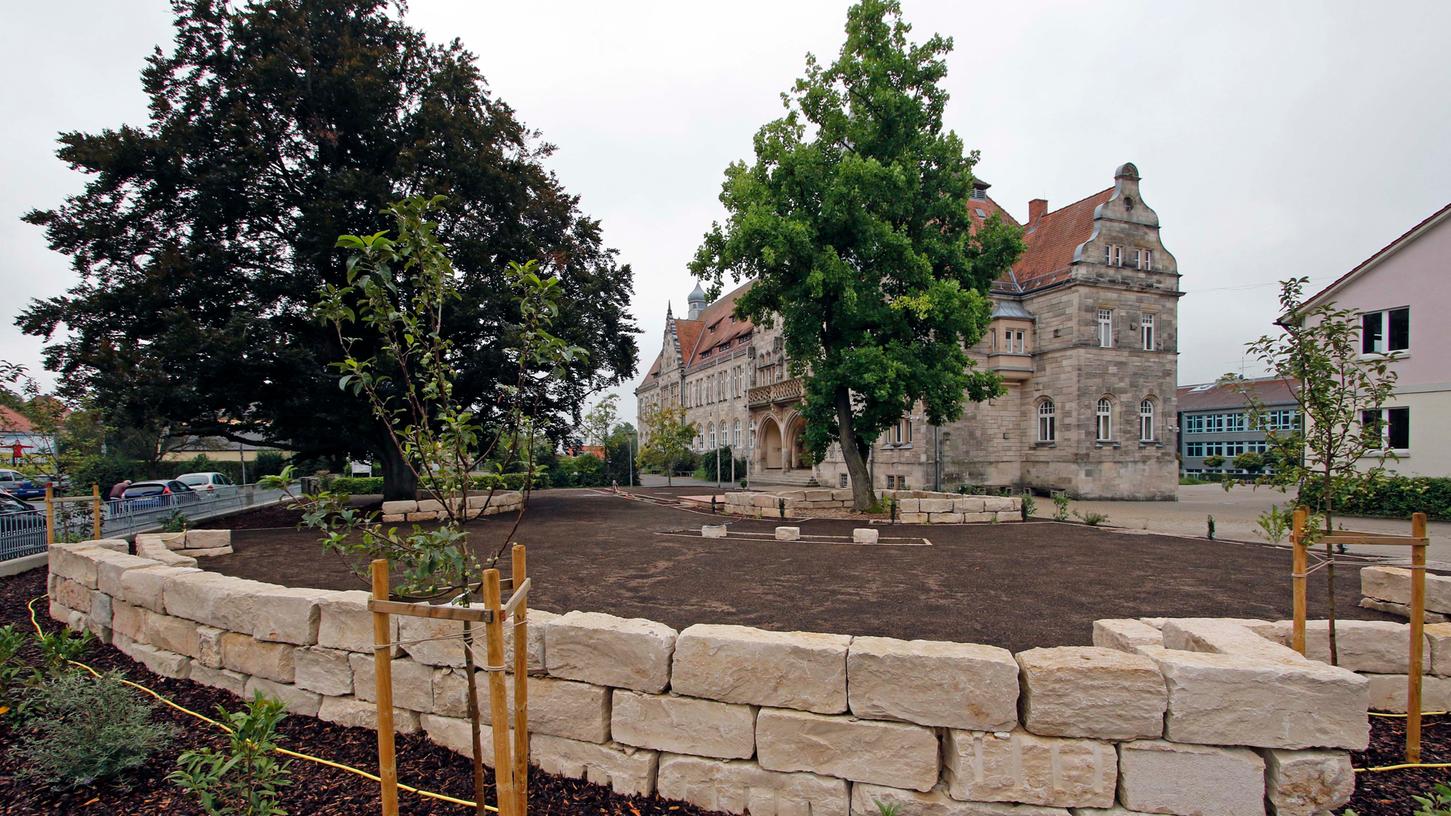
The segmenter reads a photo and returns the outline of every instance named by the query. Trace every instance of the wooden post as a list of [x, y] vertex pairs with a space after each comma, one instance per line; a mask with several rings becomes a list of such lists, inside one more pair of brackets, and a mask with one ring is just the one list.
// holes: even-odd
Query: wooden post
[[1308, 566], [1307, 547], [1304, 541], [1309, 511], [1304, 507], [1297, 507], [1294, 511], [1291, 538], [1293, 554], [1292, 569], [1293, 611], [1293, 624], [1292, 647], [1303, 656], [1306, 652], [1306, 608], [1307, 572]]
[[55, 543], [55, 518], [54, 493], [53, 486], [48, 484], [45, 489], [45, 493], [46, 535], [46, 539], [48, 548]]
[[[398, 793], [392, 696], [390, 617], [388, 613], [373, 611], [373, 620], [378, 749], [381, 805], [384, 816], [398, 816]], [[371, 561], [372, 599], [386, 601], [389, 597], [388, 563], [384, 558]]]
[[1421, 751], [1422, 670], [1423, 631], [1425, 611], [1425, 576], [1427, 541], [1426, 514], [1419, 512], [1412, 516], [1412, 572], [1408, 676], [1406, 758], [1407, 763], [1419, 763]]
[[[484, 601], [491, 618], [486, 622], [487, 663], [486, 670], [488, 679], [495, 764], [495, 781], [497, 805], [500, 816], [514, 816], [513, 767], [509, 734], [505, 725], [510, 722], [503, 674], [504, 658], [502, 608], [499, 570], [490, 568], [484, 571]], [[522, 645], [516, 643], [516, 652]], [[522, 646], [527, 652], [527, 645]]]
[[92, 515], [93, 539], [100, 539], [102, 535], [102, 506], [99, 485], [93, 483], [92, 488]]
[[[512, 637], [513, 648], [514, 718], [514, 780], [517, 816], [526, 816], [528, 808], [528, 783], [529, 749], [527, 704], [528, 653], [527, 596], [518, 605], [514, 613]], [[516, 543], [512, 547], [512, 579], [515, 590], [522, 586], [527, 576], [525, 546]]]

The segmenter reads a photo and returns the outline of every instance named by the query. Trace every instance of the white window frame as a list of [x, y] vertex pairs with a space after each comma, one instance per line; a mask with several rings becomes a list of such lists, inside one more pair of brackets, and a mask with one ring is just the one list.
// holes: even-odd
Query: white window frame
[[1095, 441], [1100, 442], [1108, 442], [1112, 441], [1113, 424], [1112, 419], [1113, 409], [1111, 400], [1106, 397], [1102, 397], [1097, 400], [1095, 410]]
[[1098, 344], [1100, 348], [1113, 348], [1113, 309], [1097, 309], [1097, 318]]
[[1056, 442], [1056, 406], [1052, 398], [1045, 398], [1039, 401], [1036, 413], [1036, 441], [1042, 443], [1051, 443]]
[[1141, 314], [1141, 336], [1143, 349], [1151, 351], [1155, 350], [1155, 314]]
[[[1411, 448], [1410, 437], [1410, 406], [1387, 406], [1381, 408], [1362, 411], [1362, 425], [1364, 425], [1364, 417], [1369, 414], [1377, 414], [1381, 439], [1381, 445], [1380, 450], [1389, 451], [1409, 452]], [[1390, 443], [1390, 421], [1391, 411], [1403, 411], [1406, 418], [1407, 445], [1393, 448]]]
[[1146, 398], [1140, 402], [1139, 408], [1140, 428], [1140, 442], [1156, 442], [1155, 415], [1156, 411], [1154, 401]]
[[1153, 250], [1140, 248], [1135, 250], [1135, 261], [1137, 269], [1144, 271], [1152, 271], [1153, 265]]
[[[1362, 337], [1362, 354], [1368, 356], [1396, 353], [1404, 354], [1410, 352], [1409, 307], [1399, 307], [1388, 309], [1361, 313]], [[1390, 315], [1395, 312], [1403, 312], [1407, 314], [1407, 330], [1404, 347], [1399, 348], [1390, 348]], [[1373, 343], [1374, 347], [1368, 350], [1365, 347], [1364, 329], [1367, 318], [1375, 318], [1379, 325], [1379, 335], [1378, 342]]]
[[1107, 266], [1116, 267], [1121, 267], [1123, 264], [1123, 246], [1114, 244], [1109, 244], [1104, 248], [1106, 249], [1105, 262]]

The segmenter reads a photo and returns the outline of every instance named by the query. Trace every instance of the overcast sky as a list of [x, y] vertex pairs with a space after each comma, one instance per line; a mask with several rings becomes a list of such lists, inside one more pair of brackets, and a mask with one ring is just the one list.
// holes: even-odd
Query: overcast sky
[[[903, 0], [916, 40], [937, 32], [956, 39], [949, 62], [947, 122], [983, 157], [977, 169], [996, 200], [1023, 221], [1028, 199], [1045, 197], [1053, 209], [1111, 185], [1114, 167], [1131, 160], [1141, 169], [1143, 199], [1159, 213], [1165, 246], [1177, 257], [1181, 274], [1179, 382], [1201, 382], [1242, 367], [1243, 343], [1272, 329], [1276, 279], [1305, 274], [1323, 286], [1451, 200], [1451, 65], [1445, 53], [1451, 2], [1096, 2], [1026, 3]], [[467, 3], [454, 0], [412, 0], [409, 19], [437, 41], [458, 37], [476, 54], [493, 90], [560, 148], [551, 165], [636, 273], [633, 311], [641, 328], [641, 366], [657, 354], [667, 299], [680, 311], [694, 282], [684, 267], [711, 221], [723, 216], [717, 198], [725, 165], [749, 154], [753, 132], [781, 112], [778, 95], [801, 73], [806, 52], [829, 58], [839, 49], [847, 2]], [[56, 133], [146, 121], [138, 71], [154, 45], [170, 46], [170, 5], [160, 0], [57, 2], [13, 5], [0, 35], [5, 125], [0, 135], [0, 279], [5, 291], [0, 358], [39, 367], [40, 341], [20, 335], [10, 320], [29, 298], [59, 295], [74, 281], [66, 260], [46, 249], [41, 231], [17, 220], [26, 209], [56, 205], [83, 181], [53, 157]], [[622, 414], [633, 417], [632, 386], [622, 389]]]

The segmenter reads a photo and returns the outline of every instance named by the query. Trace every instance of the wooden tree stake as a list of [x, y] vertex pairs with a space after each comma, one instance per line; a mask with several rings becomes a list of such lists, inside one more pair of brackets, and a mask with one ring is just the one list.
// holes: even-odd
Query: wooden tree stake
[[[375, 611], [372, 614], [374, 638], [375, 684], [376, 691], [378, 755], [382, 813], [386, 816], [398, 816], [398, 788], [395, 749], [392, 695], [390, 617], [388, 613]], [[386, 602], [389, 597], [388, 563], [384, 558], [371, 561], [372, 598]]]
[[506, 726], [510, 721], [503, 671], [505, 660], [504, 655], [502, 609], [499, 571], [493, 568], [484, 571], [484, 601], [491, 618], [486, 622], [487, 666], [493, 740], [496, 796], [500, 816], [515, 816], [514, 806], [513, 765], [511, 758], [511, 740]]
[[100, 539], [102, 536], [102, 506], [99, 485], [93, 483], [92, 488], [92, 515], [93, 539]]
[[1406, 762], [1419, 764], [1421, 751], [1422, 669], [1423, 632], [1425, 611], [1425, 576], [1427, 543], [1426, 514], [1417, 511], [1412, 518], [1412, 546], [1411, 595], [1407, 708], [1407, 731]]
[[[528, 664], [527, 595], [518, 605], [514, 613], [512, 638], [513, 648], [514, 722], [514, 785], [517, 816], [526, 816], [528, 808], [528, 786], [529, 744], [527, 706]], [[526, 578], [526, 555], [524, 546], [516, 543], [512, 547], [512, 584], [516, 591], [523, 585]]]
[[1308, 510], [1304, 507], [1297, 507], [1294, 511], [1291, 538], [1293, 554], [1292, 580], [1293, 600], [1293, 624], [1292, 647], [1302, 655], [1306, 655], [1307, 573], [1308, 566], [1307, 547], [1305, 541], [1308, 516]]

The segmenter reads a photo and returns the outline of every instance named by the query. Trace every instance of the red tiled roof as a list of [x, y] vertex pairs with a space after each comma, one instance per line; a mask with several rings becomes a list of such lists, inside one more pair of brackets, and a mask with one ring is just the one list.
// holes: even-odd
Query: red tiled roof
[[1019, 291], [1029, 291], [1067, 280], [1076, 248], [1092, 236], [1094, 213], [1097, 207], [1109, 200], [1115, 188], [1111, 187], [1054, 211], [1046, 213], [1035, 223], [1031, 223], [1024, 228], [1025, 252], [1011, 269], [1016, 287]]
[[738, 320], [733, 314], [737, 298], [753, 284], [748, 281], [710, 304], [701, 313], [698, 321], [676, 321], [694, 323], [700, 327], [693, 337], [694, 342], [687, 345], [682, 331], [683, 366], [689, 367], [725, 348], [734, 340], [747, 336], [754, 330], [750, 320]]
[[30, 420], [16, 411], [6, 406], [0, 406], [0, 431], [19, 433], [32, 433], [34, 428]]
[[[1248, 403], [1237, 388], [1217, 383], [1179, 386], [1177, 390], [1178, 411], [1187, 412], [1246, 407]], [[1293, 404], [1295, 400], [1290, 384], [1278, 377], [1247, 379], [1244, 384], [1266, 406]]]
[[655, 358], [654, 362], [641, 382], [641, 387], [651, 384], [658, 376], [662, 366], [663, 360], [663, 349]]
[[1451, 212], [1451, 203], [1448, 204], [1421, 221], [1358, 265], [1312, 296], [1306, 299], [1305, 306], [1313, 306], [1330, 292], [1382, 258], [1394, 252], [1418, 235], [1423, 230]]

